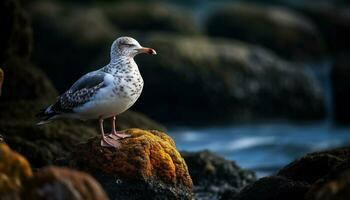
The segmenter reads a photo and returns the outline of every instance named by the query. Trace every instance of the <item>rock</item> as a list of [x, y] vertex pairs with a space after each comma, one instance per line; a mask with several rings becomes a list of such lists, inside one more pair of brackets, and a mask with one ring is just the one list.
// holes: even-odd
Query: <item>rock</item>
[[146, 3], [135, 2], [129, 3], [119, 3], [112, 5], [108, 4], [104, 9], [106, 14], [111, 21], [116, 27], [120, 28], [125, 31], [156, 31], [173, 32], [183, 34], [193, 34], [198, 33], [193, 17], [188, 13], [183, 10], [164, 4], [146, 2]]
[[299, 181], [306, 182], [310, 184], [314, 183], [321, 178], [325, 176], [336, 166], [342, 163], [349, 158], [350, 154], [349, 148], [340, 148], [342, 149], [337, 149], [329, 151], [319, 152], [308, 154], [301, 158], [294, 161], [283, 168], [277, 173], [277, 175], [286, 177], [295, 181]]
[[53, 86], [51, 82], [43, 72], [39, 69], [35, 67], [30, 63], [20, 58], [13, 57], [7, 61], [3, 69], [6, 74], [6, 82], [4, 82], [2, 90], [2, 95], [0, 101], [30, 100], [50, 100], [55, 99], [58, 95], [56, 90]]
[[15, 200], [20, 199], [20, 192], [24, 183], [32, 177], [32, 171], [29, 163], [24, 157], [17, 153], [13, 151], [4, 143], [0, 143], [0, 193], [1, 199]]
[[305, 199], [308, 200], [346, 200], [350, 198], [350, 161], [348, 158], [348, 160], [337, 166], [325, 177], [316, 182], [309, 191], [306, 195]]
[[1, 29], [0, 46], [1, 46], [0, 53], [0, 65], [2, 66], [8, 58], [15, 56], [21, 57], [23, 59], [27, 59], [30, 55], [32, 47], [32, 30], [30, 25], [29, 20], [26, 14], [19, 4], [18, 0], [4, 0], [0, 2], [0, 25]]
[[203, 37], [190, 37], [161, 34], [153, 34], [144, 39], [143, 45], [154, 47], [159, 53], [155, 59], [144, 56], [136, 57], [140, 70], [145, 82], [144, 90], [134, 109], [142, 112], [154, 119], [164, 123], [183, 124], [200, 124], [249, 121], [272, 119], [310, 120], [321, 119], [324, 115], [324, 99], [320, 87], [313, 77], [303, 67], [286, 62], [275, 55], [271, 52], [259, 47], [236, 41], [215, 39], [211, 40]]
[[0, 67], [0, 97], [2, 92], [2, 87], [4, 80], [4, 73], [2, 69]]
[[283, 177], [277, 176], [268, 177], [262, 178], [250, 185], [244, 188], [238, 195], [227, 198], [223, 198], [220, 200], [281, 200], [281, 199], [285, 200], [289, 200], [304, 199], [304, 195], [308, 190], [310, 186], [307, 183], [297, 182]]
[[69, 166], [78, 169], [85, 171], [93, 175], [103, 186], [112, 199], [191, 199], [192, 185], [192, 181], [185, 162], [178, 151], [176, 150], [174, 141], [164, 133], [157, 131], [146, 131], [139, 129], [127, 129], [125, 133], [133, 135], [121, 141], [121, 146], [117, 149], [100, 147], [100, 137], [89, 139], [87, 143], [80, 144], [68, 159]]
[[247, 185], [255, 181], [256, 179], [254, 172], [247, 170], [242, 169], [238, 166], [232, 161], [225, 160], [225, 159], [208, 151], [203, 151], [194, 153], [186, 152], [182, 152], [181, 154], [185, 160], [188, 166], [191, 177], [193, 181], [194, 187], [194, 192], [196, 199], [217, 199], [223, 194], [234, 193], [238, 193], [238, 191]]
[[32, 200], [49, 200], [53, 199], [86, 200], [106, 200], [108, 199], [107, 195], [104, 191], [100, 184], [95, 181], [91, 176], [85, 173], [66, 168], [52, 167], [47, 167], [37, 172], [33, 178], [28, 182], [27, 187], [25, 192], [25, 199]]
[[212, 14], [207, 21], [206, 30], [212, 36], [229, 37], [252, 43], [261, 45], [270, 48], [283, 57], [298, 60], [307, 60], [321, 58], [325, 53], [325, 46], [320, 33], [312, 22], [298, 13], [286, 8], [274, 6], [265, 6], [257, 4], [244, 4], [240, 4], [226, 5]]
[[350, 104], [349, 106], [350, 98], [350, 66], [348, 60], [350, 53], [344, 53], [337, 56], [334, 65], [332, 69], [331, 75], [333, 91], [333, 103], [334, 109], [335, 119], [337, 123], [347, 125], [350, 121]]

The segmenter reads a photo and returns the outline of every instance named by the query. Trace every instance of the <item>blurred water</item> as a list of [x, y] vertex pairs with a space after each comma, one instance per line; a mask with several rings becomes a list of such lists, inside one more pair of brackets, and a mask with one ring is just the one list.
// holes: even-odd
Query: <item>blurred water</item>
[[265, 176], [273, 173], [293, 160], [307, 153], [332, 148], [346, 146], [350, 145], [350, 128], [333, 127], [327, 123], [303, 125], [289, 124], [279, 124], [264, 124], [248, 125], [225, 127], [216, 127], [196, 129], [190, 128], [177, 128], [169, 131], [172, 137], [173, 137], [179, 150], [196, 151], [208, 149], [221, 155], [228, 159], [236, 161], [238, 165], [256, 171], [259, 177]]

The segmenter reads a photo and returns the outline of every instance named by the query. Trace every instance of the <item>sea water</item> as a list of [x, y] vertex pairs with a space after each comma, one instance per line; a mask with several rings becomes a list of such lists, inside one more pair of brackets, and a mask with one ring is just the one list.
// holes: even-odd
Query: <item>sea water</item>
[[205, 149], [210, 150], [230, 160], [234, 161], [240, 166], [244, 168], [250, 169], [255, 171], [259, 177], [270, 175], [275, 173], [281, 168], [295, 159], [311, 152], [320, 151], [338, 147], [350, 146], [350, 128], [344, 128], [338, 127], [325, 123], [303, 124], [303, 125], [284, 123], [255, 124], [236, 126], [201, 128], [174, 128], [169, 132], [174, 139], [179, 150], [194, 151], [199, 151]]

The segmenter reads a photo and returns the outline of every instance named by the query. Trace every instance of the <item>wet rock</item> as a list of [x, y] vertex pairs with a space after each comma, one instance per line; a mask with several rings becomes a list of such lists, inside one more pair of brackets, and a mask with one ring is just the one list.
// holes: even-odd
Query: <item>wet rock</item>
[[25, 192], [25, 199], [34, 200], [50, 200], [54, 199], [85, 200], [106, 200], [108, 199], [107, 195], [104, 191], [100, 184], [95, 181], [91, 176], [85, 173], [66, 168], [52, 167], [47, 167], [37, 172], [33, 178], [28, 182]]
[[310, 187], [308, 184], [291, 180], [283, 177], [277, 176], [268, 177], [262, 178], [250, 185], [244, 188], [238, 195], [229, 197], [225, 196], [220, 200], [281, 200], [281, 199], [285, 200], [289, 200], [304, 199], [304, 196]]
[[175, 8], [165, 4], [153, 3], [148, 2], [146, 3], [135, 2], [131, 3], [120, 3], [113, 5], [107, 5], [104, 9], [106, 14], [113, 24], [123, 30], [132, 31], [157, 31], [174, 32], [182, 34], [193, 34], [198, 33], [197, 29], [192, 16], [188, 13], [178, 8]]
[[273, 50], [280, 55], [284, 57], [294, 59], [299, 61], [301, 59], [305, 60], [321, 58], [325, 53], [325, 46], [320, 33], [315, 26], [310, 20], [295, 12], [286, 8], [274, 6], [264, 6], [256, 4], [234, 4], [232, 5], [226, 5], [212, 14], [207, 21], [207, 32], [213, 36], [227, 37], [234, 38], [267, 47]]
[[345, 200], [350, 198], [350, 160], [348, 160], [337, 166], [326, 176], [315, 183], [306, 195], [305, 199], [308, 200]]
[[0, 46], [1, 46], [0, 53], [0, 65], [3, 65], [7, 59], [16, 56], [20, 57], [23, 59], [27, 59], [30, 55], [32, 47], [32, 30], [30, 25], [29, 20], [26, 14], [19, 4], [18, 0], [4, 0], [0, 2], [0, 25], [1, 29]]
[[335, 167], [339, 165], [349, 158], [350, 154], [349, 148], [343, 148], [341, 149], [337, 149], [329, 151], [319, 152], [308, 154], [301, 158], [294, 161], [280, 170], [277, 175], [286, 177], [293, 180], [305, 182], [311, 184], [325, 176]]
[[203, 151], [194, 153], [186, 152], [182, 152], [181, 154], [185, 160], [188, 166], [191, 177], [193, 181], [194, 187], [194, 192], [196, 199], [219, 199], [222, 194], [231, 195], [238, 193], [238, 191], [247, 185], [255, 181], [256, 179], [254, 172], [247, 170], [242, 169], [238, 166], [232, 161], [225, 160], [225, 159], [208, 151]]
[[139, 63], [141, 72], [145, 82], [143, 93], [134, 108], [163, 123], [184, 123], [189, 124], [251, 121], [281, 118], [295, 120], [321, 119], [324, 115], [324, 102], [323, 95], [317, 82], [303, 67], [286, 62], [271, 52], [259, 47], [236, 41], [215, 39], [211, 40], [203, 37], [189, 37], [160, 34], [153, 34], [141, 42], [146, 46], [153, 46], [159, 53], [156, 58], [151, 59], [145, 56], [136, 57], [136, 61]]
[[29, 163], [24, 157], [17, 153], [13, 151], [4, 143], [0, 143], [0, 193], [1, 199], [8, 200], [15, 200], [20, 199], [20, 192], [23, 186], [23, 183], [32, 177], [32, 171]]
[[332, 69], [332, 75], [331, 73], [333, 92], [333, 103], [336, 122], [337, 122], [344, 125], [349, 124], [350, 120], [350, 104], [349, 106], [350, 98], [350, 66], [348, 60], [350, 53], [342, 53], [336, 57], [335, 63]]
[[69, 166], [85, 171], [93, 175], [103, 186], [112, 199], [191, 199], [192, 185], [192, 181], [188, 172], [186, 164], [178, 151], [176, 150], [174, 141], [164, 133], [157, 131], [146, 131], [138, 129], [129, 129], [125, 132], [132, 135], [131, 137], [121, 140], [121, 145], [118, 149], [101, 147], [100, 142], [100, 137], [89, 139], [87, 143], [80, 144], [68, 159]]

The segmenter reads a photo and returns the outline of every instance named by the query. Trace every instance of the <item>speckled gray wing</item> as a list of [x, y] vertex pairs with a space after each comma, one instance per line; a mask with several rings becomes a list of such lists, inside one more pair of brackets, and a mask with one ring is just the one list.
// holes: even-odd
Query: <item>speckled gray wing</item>
[[91, 100], [94, 95], [102, 88], [106, 86], [104, 82], [104, 79], [107, 74], [101, 71], [95, 71], [87, 74], [82, 77], [76, 82], [75, 82], [71, 88], [58, 98], [58, 100], [51, 108], [52, 111], [59, 113], [68, 113], [73, 112], [73, 109], [78, 107], [86, 103]]

